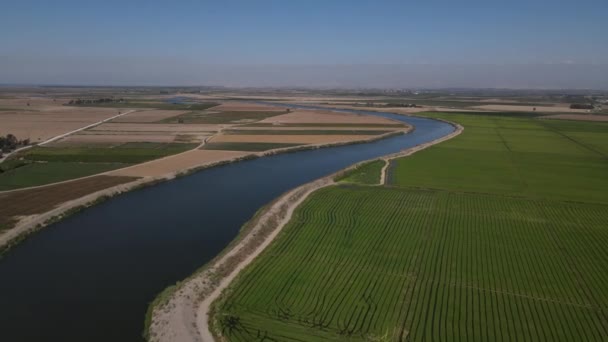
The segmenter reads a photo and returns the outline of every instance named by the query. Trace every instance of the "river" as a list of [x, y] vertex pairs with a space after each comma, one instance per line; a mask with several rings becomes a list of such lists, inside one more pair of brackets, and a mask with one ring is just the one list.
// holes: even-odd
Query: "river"
[[214, 257], [238, 234], [240, 228], [260, 207], [292, 188], [339, 170], [360, 161], [393, 153], [447, 135], [455, 129], [449, 124], [429, 119], [383, 113], [356, 111], [362, 113], [393, 118], [415, 126], [415, 130], [407, 135], [395, 136], [375, 142], [276, 155], [207, 169], [182, 178], [118, 196], [43, 229], [14, 248], [0, 262], [0, 340], [5, 341], [119, 342], [141, 341], [144, 318], [148, 304], [163, 289], [185, 278]]

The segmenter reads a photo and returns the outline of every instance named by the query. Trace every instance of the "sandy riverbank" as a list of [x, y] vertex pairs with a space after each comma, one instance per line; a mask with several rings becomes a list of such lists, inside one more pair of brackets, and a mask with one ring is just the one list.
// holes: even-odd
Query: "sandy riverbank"
[[[369, 161], [363, 161], [333, 174], [303, 185], [288, 192], [261, 210], [251, 221], [247, 223], [239, 236], [217, 257], [192, 276], [175, 287], [165, 291], [153, 304], [149, 324], [149, 340], [162, 342], [167, 341], [214, 341], [213, 335], [209, 328], [209, 318], [212, 304], [229, 285], [239, 272], [253, 261], [273, 240], [290, 219], [293, 212], [310, 194], [319, 189], [334, 184], [334, 179], [345, 172], [352, 170]], [[450, 122], [456, 129], [453, 133], [437, 139], [379, 159], [388, 160], [409, 155], [459, 135], [463, 130], [462, 126]], [[382, 183], [386, 180], [386, 169], [383, 169]]]

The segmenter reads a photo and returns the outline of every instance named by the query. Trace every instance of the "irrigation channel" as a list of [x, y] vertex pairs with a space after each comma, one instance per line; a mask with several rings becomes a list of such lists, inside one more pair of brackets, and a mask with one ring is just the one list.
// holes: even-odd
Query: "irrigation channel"
[[349, 112], [375, 115], [399, 120], [415, 126], [415, 130], [407, 135], [395, 136], [375, 142], [282, 154], [207, 169], [185, 177], [121, 195], [45, 228], [11, 250], [0, 262], [0, 341], [89, 341], [121, 341], [130, 342], [142, 340], [144, 318], [148, 305], [160, 291], [188, 276], [219, 253], [238, 233], [240, 228], [261, 207], [288, 190], [361, 161], [389, 154], [449, 134], [454, 128], [446, 123], [429, 119], [374, 112], [343, 110]]

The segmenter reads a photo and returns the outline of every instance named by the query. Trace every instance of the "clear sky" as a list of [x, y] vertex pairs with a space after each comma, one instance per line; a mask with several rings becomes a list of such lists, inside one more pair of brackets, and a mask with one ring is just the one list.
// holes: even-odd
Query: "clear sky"
[[[567, 70], [573, 87], [608, 87], [608, 0], [519, 0], [335, 1], [262, 1], [202, 1], [107, 0], [103, 1], [49, 1], [3, 0], [0, 12], [0, 83], [198, 84], [255, 85], [306, 85], [335, 86], [342, 82], [353, 82], [352, 86], [366, 86], [365, 79], [371, 77], [370, 86], [383, 86], [378, 69], [390, 76], [393, 69], [403, 80], [387, 80], [386, 86], [448, 86], [565, 87], [566, 78], [554, 85], [538, 82], [545, 74], [526, 75], [529, 69]], [[442, 68], [449, 74], [464, 70], [474, 75], [478, 83], [468, 84], [464, 76], [445, 78], [437, 84]], [[502, 80], [514, 71], [523, 75], [518, 79]], [[412, 72], [418, 73], [412, 82]]]

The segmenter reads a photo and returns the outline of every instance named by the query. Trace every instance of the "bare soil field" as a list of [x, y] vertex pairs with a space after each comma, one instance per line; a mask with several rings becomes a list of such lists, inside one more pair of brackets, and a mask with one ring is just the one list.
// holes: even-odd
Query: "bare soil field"
[[156, 122], [179, 115], [186, 113], [186, 111], [170, 110], [145, 110], [141, 111], [138, 111], [128, 114], [116, 119], [109, 121], [115, 123], [151, 123]]
[[341, 124], [355, 123], [378, 124], [393, 124], [396, 122], [387, 119], [371, 116], [342, 113], [318, 111], [297, 110], [291, 113], [284, 114], [264, 119], [261, 123], [285, 124], [302, 123], [317, 123], [321, 124], [330, 123], [335, 123], [337, 127]]
[[471, 108], [482, 110], [499, 111], [504, 111], [511, 112], [515, 111], [528, 112], [533, 112], [535, 107], [537, 112], [565, 113], [586, 113], [588, 110], [580, 109], [570, 109], [568, 105], [550, 106], [532, 106], [510, 105], [481, 105], [472, 107]]
[[202, 150], [198, 149], [185, 152], [177, 155], [171, 156], [122, 169], [109, 172], [106, 174], [114, 176], [143, 177], [158, 177], [170, 174], [175, 174], [181, 171], [197, 167], [241, 157], [250, 154], [249, 152], [222, 151], [212, 150]]
[[240, 134], [238, 135], [219, 135], [210, 139], [210, 142], [217, 143], [233, 142], [272, 143], [303, 144], [320, 144], [329, 143], [346, 142], [369, 139], [375, 135], [252, 135]]
[[544, 119], [553, 119], [570, 120], [589, 121], [604, 122], [608, 122], [608, 115], [603, 115], [583, 114], [558, 114], [554, 115], [549, 115], [541, 117]]
[[0, 227], [7, 227], [16, 222], [20, 217], [40, 214], [50, 210], [61, 203], [72, 200], [97, 191], [117, 185], [130, 182], [138, 179], [133, 177], [114, 177], [101, 175], [71, 182], [5, 193], [0, 193]]
[[0, 108], [11, 108], [17, 110], [23, 110], [25, 109], [35, 111], [54, 111], [58, 109], [64, 107], [61, 105], [70, 100], [62, 98], [56, 98], [56, 99], [44, 97], [30, 97], [16, 96], [18, 97], [7, 99], [0, 99]]
[[42, 141], [61, 134], [66, 133], [108, 118], [117, 114], [116, 110], [101, 108], [65, 108], [61, 107], [56, 110], [43, 112], [21, 111], [0, 111], [0, 135], [13, 134], [20, 139], [30, 138], [32, 142]]

